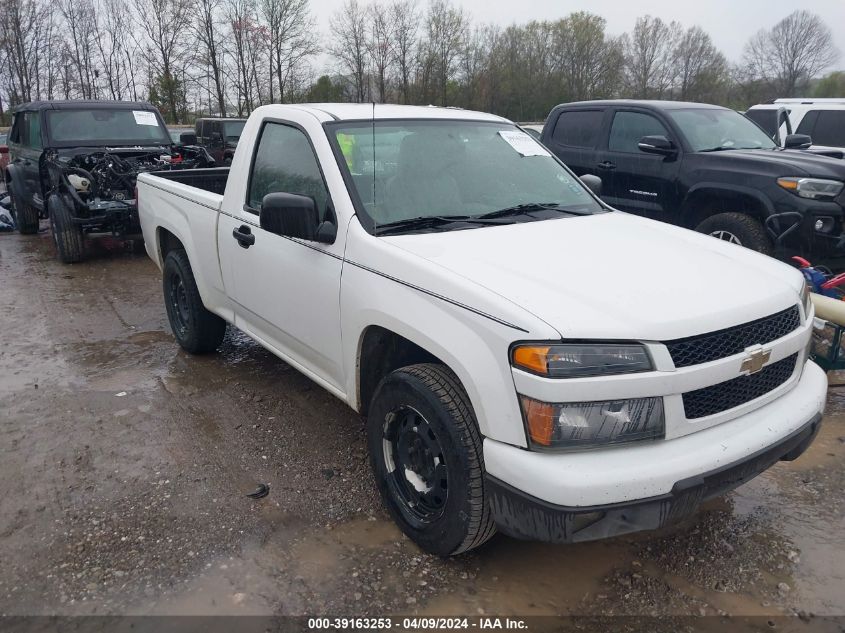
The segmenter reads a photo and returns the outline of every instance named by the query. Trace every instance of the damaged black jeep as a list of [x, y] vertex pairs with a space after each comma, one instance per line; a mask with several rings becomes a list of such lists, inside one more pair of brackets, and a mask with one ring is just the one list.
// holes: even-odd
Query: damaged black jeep
[[10, 157], [6, 178], [18, 229], [24, 234], [38, 233], [40, 218], [48, 218], [59, 259], [66, 263], [80, 262], [85, 256], [87, 238], [104, 234], [127, 241], [140, 241], [141, 235], [135, 200], [135, 180], [141, 172], [214, 166], [214, 161], [205, 149], [194, 145], [174, 144], [156, 108], [149, 103], [105, 101], [48, 101], [28, 103], [17, 108], [8, 141]]

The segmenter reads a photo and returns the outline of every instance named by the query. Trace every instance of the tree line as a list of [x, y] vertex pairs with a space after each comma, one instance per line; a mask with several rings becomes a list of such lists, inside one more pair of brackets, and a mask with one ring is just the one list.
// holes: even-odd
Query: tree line
[[749, 37], [741, 59], [731, 63], [703, 29], [647, 15], [639, 18], [630, 33], [609, 34], [604, 17], [579, 11], [557, 20], [535, 21], [503, 27], [478, 22], [450, 0], [430, 0], [424, 7], [413, 0], [346, 0], [321, 33], [307, 0], [4, 0], [0, 6], [0, 120], [16, 104], [39, 99], [108, 99], [153, 101], [169, 123], [189, 122], [197, 115], [243, 116], [262, 104], [278, 102], [335, 101], [449, 105], [490, 111], [519, 121], [542, 120], [555, 104], [567, 101], [619, 97], [700, 101], [740, 107], [782, 96], [845, 96], [845, 74], [835, 72], [818, 77], [840, 60], [829, 29], [817, 15], [801, 9]]

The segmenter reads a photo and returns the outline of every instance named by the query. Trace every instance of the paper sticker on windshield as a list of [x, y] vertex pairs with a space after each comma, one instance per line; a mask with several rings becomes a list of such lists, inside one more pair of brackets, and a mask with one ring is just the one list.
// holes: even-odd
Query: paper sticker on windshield
[[154, 113], [149, 111], [132, 111], [136, 124], [141, 125], [158, 126], [158, 121]]
[[517, 130], [512, 131], [499, 131], [499, 135], [522, 156], [550, 156], [549, 152], [541, 145], [529, 135]]

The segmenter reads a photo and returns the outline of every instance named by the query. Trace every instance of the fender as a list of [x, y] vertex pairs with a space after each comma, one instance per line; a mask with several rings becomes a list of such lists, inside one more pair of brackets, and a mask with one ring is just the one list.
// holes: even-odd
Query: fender
[[20, 200], [28, 204], [33, 204], [32, 201], [33, 196], [30, 188], [23, 174], [23, 170], [13, 163], [7, 166], [7, 186], [10, 191], [14, 190], [14, 194]]
[[753, 198], [759, 202], [765, 210], [765, 214], [767, 217], [775, 213], [774, 204], [757, 189], [741, 185], [717, 182], [705, 182], [707, 181], [694, 184], [687, 192], [681, 206], [683, 215], [686, 215], [691, 205], [690, 199], [696, 194], [703, 191], [711, 191], [718, 194], [720, 192], [731, 192], [746, 195]]

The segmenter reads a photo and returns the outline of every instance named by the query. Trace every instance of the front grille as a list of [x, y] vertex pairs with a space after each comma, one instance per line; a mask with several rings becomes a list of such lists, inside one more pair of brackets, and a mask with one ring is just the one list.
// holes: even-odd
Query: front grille
[[760, 397], [782, 385], [791, 377], [795, 369], [797, 357], [797, 353], [767, 367], [755, 374], [742, 376], [714, 385], [683, 394], [683, 401], [686, 419], [696, 419], [711, 415], [734, 408]]
[[676, 368], [685, 367], [704, 363], [740, 353], [752, 345], [769, 343], [790, 333], [800, 326], [799, 306], [795, 305], [774, 315], [722, 330], [665, 343], [673, 360]]

